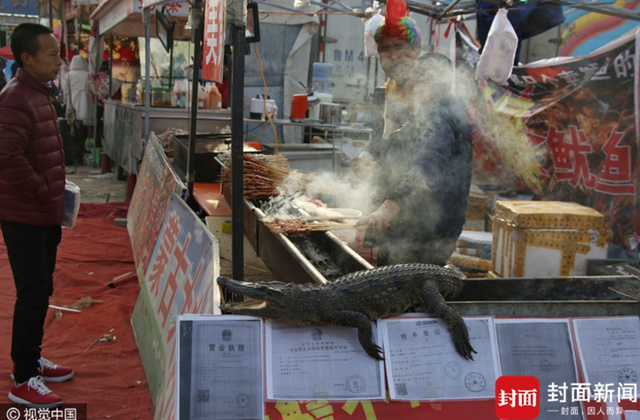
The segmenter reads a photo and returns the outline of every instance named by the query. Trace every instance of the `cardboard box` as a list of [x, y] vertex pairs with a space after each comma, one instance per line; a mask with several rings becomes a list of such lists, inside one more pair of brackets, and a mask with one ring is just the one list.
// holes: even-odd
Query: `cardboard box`
[[594, 209], [571, 202], [499, 200], [496, 204], [493, 226], [493, 236], [492, 257], [493, 271], [498, 275], [504, 277], [549, 277], [586, 275], [587, 260], [605, 258], [607, 246], [611, 237], [610, 232], [603, 229], [603, 216]]
[[471, 270], [486, 272], [490, 271], [492, 267], [491, 261], [483, 258], [470, 256], [461, 254], [457, 252], [454, 252], [449, 259], [451, 263], [465, 271], [466, 269]]
[[469, 229], [485, 231], [486, 228], [485, 223], [485, 209], [491, 198], [484, 193], [480, 188], [474, 185], [471, 185], [465, 218], [464, 228]]
[[486, 232], [463, 229], [457, 241], [457, 252], [461, 254], [473, 256], [480, 256], [483, 252], [487, 255], [491, 255], [492, 240], [493, 240], [491, 232]]

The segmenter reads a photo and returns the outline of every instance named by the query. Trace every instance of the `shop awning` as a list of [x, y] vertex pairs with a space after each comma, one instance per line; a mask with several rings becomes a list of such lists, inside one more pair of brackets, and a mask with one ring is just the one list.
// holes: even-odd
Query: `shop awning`
[[[98, 21], [98, 30], [100, 35], [109, 34], [136, 37], [145, 37], [145, 27], [142, 22], [142, 13], [143, 9], [142, 2], [135, 0], [102, 0], [91, 15], [90, 19]], [[189, 15], [189, 4], [185, 2], [179, 3], [172, 3], [165, 5], [169, 10], [170, 15], [174, 18], [176, 23], [174, 35], [174, 39], [188, 39], [190, 36], [190, 31], [184, 29], [184, 27]], [[155, 27], [155, 14], [151, 12], [151, 36], [156, 38]]]

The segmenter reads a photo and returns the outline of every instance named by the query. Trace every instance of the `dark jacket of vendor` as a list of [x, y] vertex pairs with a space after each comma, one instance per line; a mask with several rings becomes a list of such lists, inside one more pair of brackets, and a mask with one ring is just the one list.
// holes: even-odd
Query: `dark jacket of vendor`
[[443, 264], [455, 250], [455, 245], [464, 223], [472, 172], [472, 159], [471, 126], [468, 121], [463, 103], [452, 95], [444, 95], [427, 104], [415, 114], [419, 119], [415, 118], [390, 136], [387, 141], [373, 142], [369, 150], [377, 162], [374, 183], [376, 190], [374, 205], [379, 205], [389, 198], [398, 204], [401, 212], [391, 220], [389, 228], [381, 232], [374, 232], [370, 235], [379, 248], [378, 255], [379, 264], [390, 264], [406, 262], [417, 262]]

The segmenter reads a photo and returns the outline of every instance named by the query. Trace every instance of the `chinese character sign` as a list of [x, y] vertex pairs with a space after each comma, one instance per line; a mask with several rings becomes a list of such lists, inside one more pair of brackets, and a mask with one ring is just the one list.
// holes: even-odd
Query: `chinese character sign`
[[165, 215], [171, 201], [172, 193], [181, 194], [186, 188], [179, 176], [173, 169], [164, 153], [163, 148], [154, 133], [151, 133], [138, 174], [136, 185], [127, 216], [127, 227], [131, 240], [132, 249], [139, 279], [144, 278], [161, 229], [164, 222]]
[[172, 194], [156, 243], [132, 316], [132, 323], [140, 355], [156, 410], [155, 419], [172, 420], [172, 416], [166, 414], [174, 412], [175, 398], [175, 349], [176, 334], [175, 317], [180, 314], [212, 314], [214, 309], [214, 280], [219, 274], [219, 256], [216, 238], [178, 195]]
[[202, 79], [222, 82], [223, 72], [223, 64], [226, 9], [226, 1], [222, 0], [206, 0], [203, 44], [202, 71]]
[[[580, 58], [562, 60], [545, 65], [515, 66], [508, 88], [481, 82], [485, 108], [478, 113], [477, 125], [479, 129], [474, 138], [474, 160], [482, 161], [484, 154], [498, 160], [491, 165], [494, 185], [507, 184], [533, 192], [539, 199], [576, 202], [595, 209], [604, 215], [605, 227], [613, 233], [613, 243], [626, 249], [631, 249], [629, 241], [634, 236], [634, 214], [636, 203], [638, 168], [638, 139], [636, 123], [636, 93], [634, 88], [638, 71], [634, 36], [618, 41], [594, 54]], [[476, 177], [488, 175], [477, 171], [483, 169], [476, 164]]]

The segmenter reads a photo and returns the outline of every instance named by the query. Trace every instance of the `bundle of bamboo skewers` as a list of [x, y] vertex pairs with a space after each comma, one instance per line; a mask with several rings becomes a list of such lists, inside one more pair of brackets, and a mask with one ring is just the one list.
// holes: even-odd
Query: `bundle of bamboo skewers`
[[[294, 170], [290, 169], [286, 157], [279, 155], [261, 155], [260, 158], [245, 153], [243, 156], [243, 194], [246, 199], [267, 199], [279, 194], [277, 188], [283, 185], [287, 179]], [[232, 172], [230, 161], [223, 169], [221, 178], [223, 184], [231, 184]]]
[[[308, 184], [310, 180], [306, 172], [289, 168], [288, 160], [283, 155], [254, 155], [244, 153], [243, 158], [243, 194], [246, 199], [266, 200], [280, 195], [279, 187], [283, 187], [297, 191], [303, 190]], [[348, 222], [349, 219], [359, 219], [359, 217], [348, 217], [344, 215], [336, 216], [325, 215], [311, 216], [298, 215], [291, 217], [276, 217], [269, 220], [263, 220], [264, 225], [274, 233], [285, 233], [290, 235], [306, 233], [314, 231], [322, 231], [361, 228], [355, 225], [355, 222]], [[221, 178], [223, 185], [230, 185], [232, 176], [231, 161], [223, 167]]]

